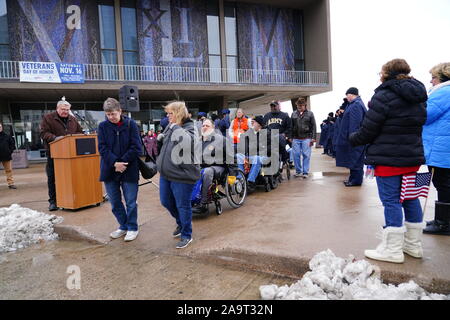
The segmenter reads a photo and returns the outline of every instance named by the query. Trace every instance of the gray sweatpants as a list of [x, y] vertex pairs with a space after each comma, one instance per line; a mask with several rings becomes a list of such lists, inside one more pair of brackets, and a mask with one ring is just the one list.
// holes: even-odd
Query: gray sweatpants
[[225, 168], [220, 166], [212, 166], [204, 169], [203, 175], [202, 186], [202, 195], [201, 202], [202, 204], [206, 204], [208, 199], [207, 200], [208, 190], [209, 188], [212, 183], [215, 173], [217, 177], [218, 176], [222, 174], [224, 172]]

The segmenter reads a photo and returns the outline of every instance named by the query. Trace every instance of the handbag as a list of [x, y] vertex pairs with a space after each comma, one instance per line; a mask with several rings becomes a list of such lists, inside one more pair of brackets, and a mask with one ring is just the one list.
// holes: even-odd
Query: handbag
[[145, 161], [143, 160], [138, 156], [137, 158], [139, 170], [143, 178], [148, 180], [155, 176], [157, 172], [157, 168], [156, 161], [149, 155], [147, 155]]

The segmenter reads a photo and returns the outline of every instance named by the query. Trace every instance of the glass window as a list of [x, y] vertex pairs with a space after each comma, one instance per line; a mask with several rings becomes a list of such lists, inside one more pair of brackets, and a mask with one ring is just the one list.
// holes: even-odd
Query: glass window
[[0, 0], [0, 44], [8, 44], [9, 42], [8, 29], [7, 15], [6, 0]]
[[101, 49], [116, 49], [116, 41], [114, 13], [114, 7], [109, 5], [99, 5], [99, 13], [100, 35]]
[[208, 41], [208, 46], [209, 54], [215, 54], [220, 55], [220, 40], [219, 21], [219, 17], [217, 16], [207, 16]]
[[124, 54], [124, 64], [127, 65], [138, 65], [138, 56], [137, 52], [127, 51], [125, 51]]
[[221, 80], [221, 57], [216, 55], [209, 55], [210, 78], [210, 81], [215, 82], [220, 82]]
[[9, 44], [8, 24], [7, 17], [7, 13], [6, 0], [0, 0], [0, 60], [7, 61], [12, 60], [10, 59]]
[[225, 17], [225, 24], [226, 46], [226, 51], [227, 55], [237, 55], [237, 45], [236, 24], [236, 18]]
[[[9, 45], [5, 45], [1, 44], [0, 47], [0, 61], [7, 61], [11, 60], [10, 58]], [[0, 67], [1, 69], [1, 65]]]
[[134, 8], [122, 7], [121, 10], [122, 32], [123, 44], [123, 49], [126, 50], [137, 51], [138, 49], [137, 35], [136, 20], [136, 9]]
[[300, 71], [304, 71], [304, 52], [303, 29], [303, 15], [302, 11], [295, 10], [294, 13], [294, 48], [295, 66], [295, 70]]
[[[235, 3], [227, 2], [224, 3], [225, 19], [225, 39], [226, 45], [227, 65], [227, 69], [238, 69], [237, 58], [238, 54], [237, 33], [236, 14]], [[234, 72], [228, 72], [228, 81], [235, 81], [236, 79]]]

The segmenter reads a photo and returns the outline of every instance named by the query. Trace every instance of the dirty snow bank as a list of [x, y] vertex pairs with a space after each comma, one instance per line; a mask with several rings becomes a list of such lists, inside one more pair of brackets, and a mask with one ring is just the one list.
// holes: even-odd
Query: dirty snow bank
[[56, 240], [59, 236], [54, 232], [53, 225], [61, 222], [63, 218], [26, 208], [22, 207], [17, 204], [13, 204], [9, 207], [0, 208], [0, 253], [12, 251], [23, 248], [42, 241]]
[[382, 284], [379, 267], [371, 265], [367, 260], [357, 260], [351, 255], [346, 259], [336, 257], [332, 251], [328, 249], [317, 254], [310, 260], [309, 265], [311, 271], [307, 272], [300, 280], [290, 286], [264, 285], [259, 287], [262, 300], [269, 300], [450, 300], [450, 296], [428, 293], [413, 281], [400, 284], [398, 286]]

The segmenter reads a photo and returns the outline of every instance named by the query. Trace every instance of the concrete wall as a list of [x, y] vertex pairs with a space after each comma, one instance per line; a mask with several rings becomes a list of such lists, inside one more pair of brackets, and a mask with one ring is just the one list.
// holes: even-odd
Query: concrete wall
[[329, 8], [329, 0], [323, 0], [319, 1], [315, 1], [304, 9], [304, 36], [305, 58], [305, 70], [324, 71], [328, 72], [330, 86], [329, 90], [332, 90], [332, 76], [331, 53], [330, 19]]

